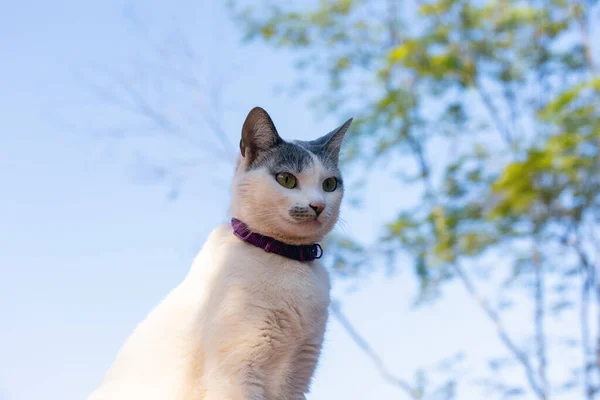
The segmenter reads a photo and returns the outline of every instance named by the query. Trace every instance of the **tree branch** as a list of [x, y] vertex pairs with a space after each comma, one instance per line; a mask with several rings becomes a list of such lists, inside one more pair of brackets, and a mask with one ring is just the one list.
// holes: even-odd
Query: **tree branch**
[[370, 359], [375, 366], [379, 373], [386, 382], [399, 388], [405, 392], [411, 399], [418, 400], [423, 400], [423, 394], [419, 391], [411, 386], [408, 382], [394, 375], [388, 370], [380, 356], [375, 351], [361, 335], [356, 330], [342, 311], [337, 300], [332, 300], [330, 307], [333, 315], [338, 321], [346, 332], [354, 342]]
[[461, 267], [456, 262], [452, 264], [453, 268], [469, 294], [473, 297], [489, 319], [494, 323], [499, 337], [508, 350], [513, 354], [524, 370], [528, 382], [530, 387], [538, 398], [542, 400], [546, 400], [547, 396], [543, 389], [536, 380], [536, 374], [527, 354], [516, 345], [501, 321], [498, 314], [480, 294], [471, 279]]
[[398, 42], [398, 0], [387, 0], [388, 10], [388, 18], [390, 41], [390, 46], [396, 46]]
[[588, 400], [593, 400], [594, 394], [591, 378], [591, 372], [588, 366], [589, 363], [590, 349], [589, 314], [589, 287], [590, 283], [588, 274], [584, 271], [582, 275], [581, 300], [580, 309], [580, 319], [581, 341], [583, 364], [583, 378], [585, 398]]
[[540, 254], [537, 247], [534, 249], [533, 260], [535, 279], [535, 331], [536, 349], [538, 361], [538, 373], [541, 389], [549, 398], [550, 392], [547, 377], [547, 360], [546, 339], [544, 329], [545, 308], [544, 304], [545, 302], [544, 295], [545, 291], [544, 282], [544, 273]]
[[[579, 233], [577, 233], [574, 241], [570, 243], [578, 257], [582, 267], [581, 269], [583, 277], [581, 299], [580, 319], [582, 340], [583, 359], [584, 361], [583, 370], [586, 399], [591, 400], [595, 398], [598, 389], [591, 380], [592, 364], [590, 357], [591, 350], [589, 328], [589, 293], [592, 288], [596, 286], [596, 292], [597, 300], [600, 306], [600, 287], [597, 281], [596, 272], [595, 268], [588, 258], [583, 249]], [[596, 368], [593, 369], [597, 371], [600, 366], [600, 338], [596, 348]]]
[[[583, 10], [585, 10], [585, 5], [580, 1], [574, 0], [572, 4], [573, 13], [576, 20], [579, 26], [582, 42], [583, 42], [585, 58], [592, 75], [597, 75], [598, 72], [596, 68], [595, 62], [593, 56], [593, 52], [590, 40], [588, 22], [585, 14]], [[581, 11], [580, 13], [577, 12], [576, 7], [580, 7]]]
[[[178, 25], [174, 24], [168, 42], [157, 37], [143, 19], [139, 17], [134, 8], [130, 7], [124, 10], [124, 17], [138, 38], [142, 41], [144, 53], [140, 53], [128, 70], [121, 71], [101, 65], [92, 66], [93, 70], [83, 76], [83, 83], [87, 86], [91, 93], [107, 104], [131, 114], [146, 126], [143, 130], [145, 136], [162, 136], [186, 150], [193, 146], [195, 154], [202, 153], [218, 162], [231, 163], [235, 149], [221, 123], [221, 103], [220, 92], [225, 81], [220, 76], [218, 80], [201, 79], [196, 73], [201, 67], [198, 53], [186, 38]], [[166, 106], [170, 96], [179, 95], [181, 90], [189, 95], [189, 107], [178, 106], [173, 112]], [[121, 136], [126, 138], [133, 135], [124, 127]], [[163, 90], [171, 87], [178, 92]], [[144, 63], [152, 64], [148, 68]]]
[[477, 92], [481, 99], [483, 104], [487, 110], [492, 120], [496, 127], [496, 129], [500, 134], [505, 142], [512, 147], [514, 141], [512, 136], [509, 130], [505, 125], [500, 116], [499, 111], [488, 92], [487, 92], [483, 86], [477, 79], [478, 78], [473, 78], [473, 84]]

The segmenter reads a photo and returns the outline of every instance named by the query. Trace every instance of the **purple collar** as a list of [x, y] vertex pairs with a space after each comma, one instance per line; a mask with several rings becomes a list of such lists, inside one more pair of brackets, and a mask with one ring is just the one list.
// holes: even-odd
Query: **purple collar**
[[319, 244], [303, 245], [292, 245], [284, 243], [273, 238], [252, 232], [245, 223], [233, 217], [231, 223], [235, 235], [246, 242], [255, 246], [261, 248], [267, 252], [274, 253], [292, 259], [303, 262], [309, 262], [321, 258], [323, 251]]

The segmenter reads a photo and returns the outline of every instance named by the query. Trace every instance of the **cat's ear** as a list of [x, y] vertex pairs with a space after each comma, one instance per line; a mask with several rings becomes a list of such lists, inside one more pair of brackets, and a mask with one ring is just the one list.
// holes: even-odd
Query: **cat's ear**
[[351, 118], [340, 126], [324, 136], [311, 142], [312, 143], [322, 148], [324, 152], [328, 154], [329, 157], [337, 163], [339, 159], [339, 155], [342, 143], [345, 135], [353, 120], [353, 118]]
[[242, 134], [240, 142], [240, 147], [241, 155], [246, 159], [248, 163], [252, 162], [259, 152], [266, 150], [284, 141], [279, 136], [272, 120], [266, 111], [260, 107], [255, 107], [248, 114], [242, 128]]

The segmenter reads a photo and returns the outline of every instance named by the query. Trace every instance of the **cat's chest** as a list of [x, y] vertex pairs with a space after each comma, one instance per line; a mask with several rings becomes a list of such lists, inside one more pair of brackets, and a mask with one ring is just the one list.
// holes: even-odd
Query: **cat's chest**
[[289, 259], [270, 253], [241, 241], [232, 234], [230, 227], [219, 227], [211, 236], [195, 263], [199, 273], [197, 277], [204, 289], [205, 293], [211, 293], [228, 291], [234, 289], [243, 292], [248, 301], [253, 297], [259, 297], [275, 303], [286, 303], [301, 307], [307, 311], [323, 312], [328, 306], [330, 285], [328, 275], [321, 263], [317, 261], [304, 263]]
[[[306, 303], [308, 307], [312, 302], [319, 303], [329, 296], [329, 282], [327, 274], [322, 265], [318, 262], [303, 263], [266, 252], [261, 249], [242, 243], [236, 244], [230, 249], [231, 253], [219, 267], [225, 272], [222, 276], [232, 285], [247, 285], [252, 292], [259, 293], [291, 301]], [[236, 254], [235, 258], [230, 256]]]

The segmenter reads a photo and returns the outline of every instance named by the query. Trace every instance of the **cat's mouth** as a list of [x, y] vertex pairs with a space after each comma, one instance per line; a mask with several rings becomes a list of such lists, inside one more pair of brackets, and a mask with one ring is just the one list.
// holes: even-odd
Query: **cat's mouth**
[[317, 218], [312, 219], [298, 222], [301, 224], [308, 225], [321, 225], [321, 221]]
[[291, 223], [292, 224], [297, 226], [308, 227], [318, 227], [322, 225], [322, 221], [317, 217], [313, 217], [315, 218], [310, 218], [300, 219], [292, 218], [287, 221]]

